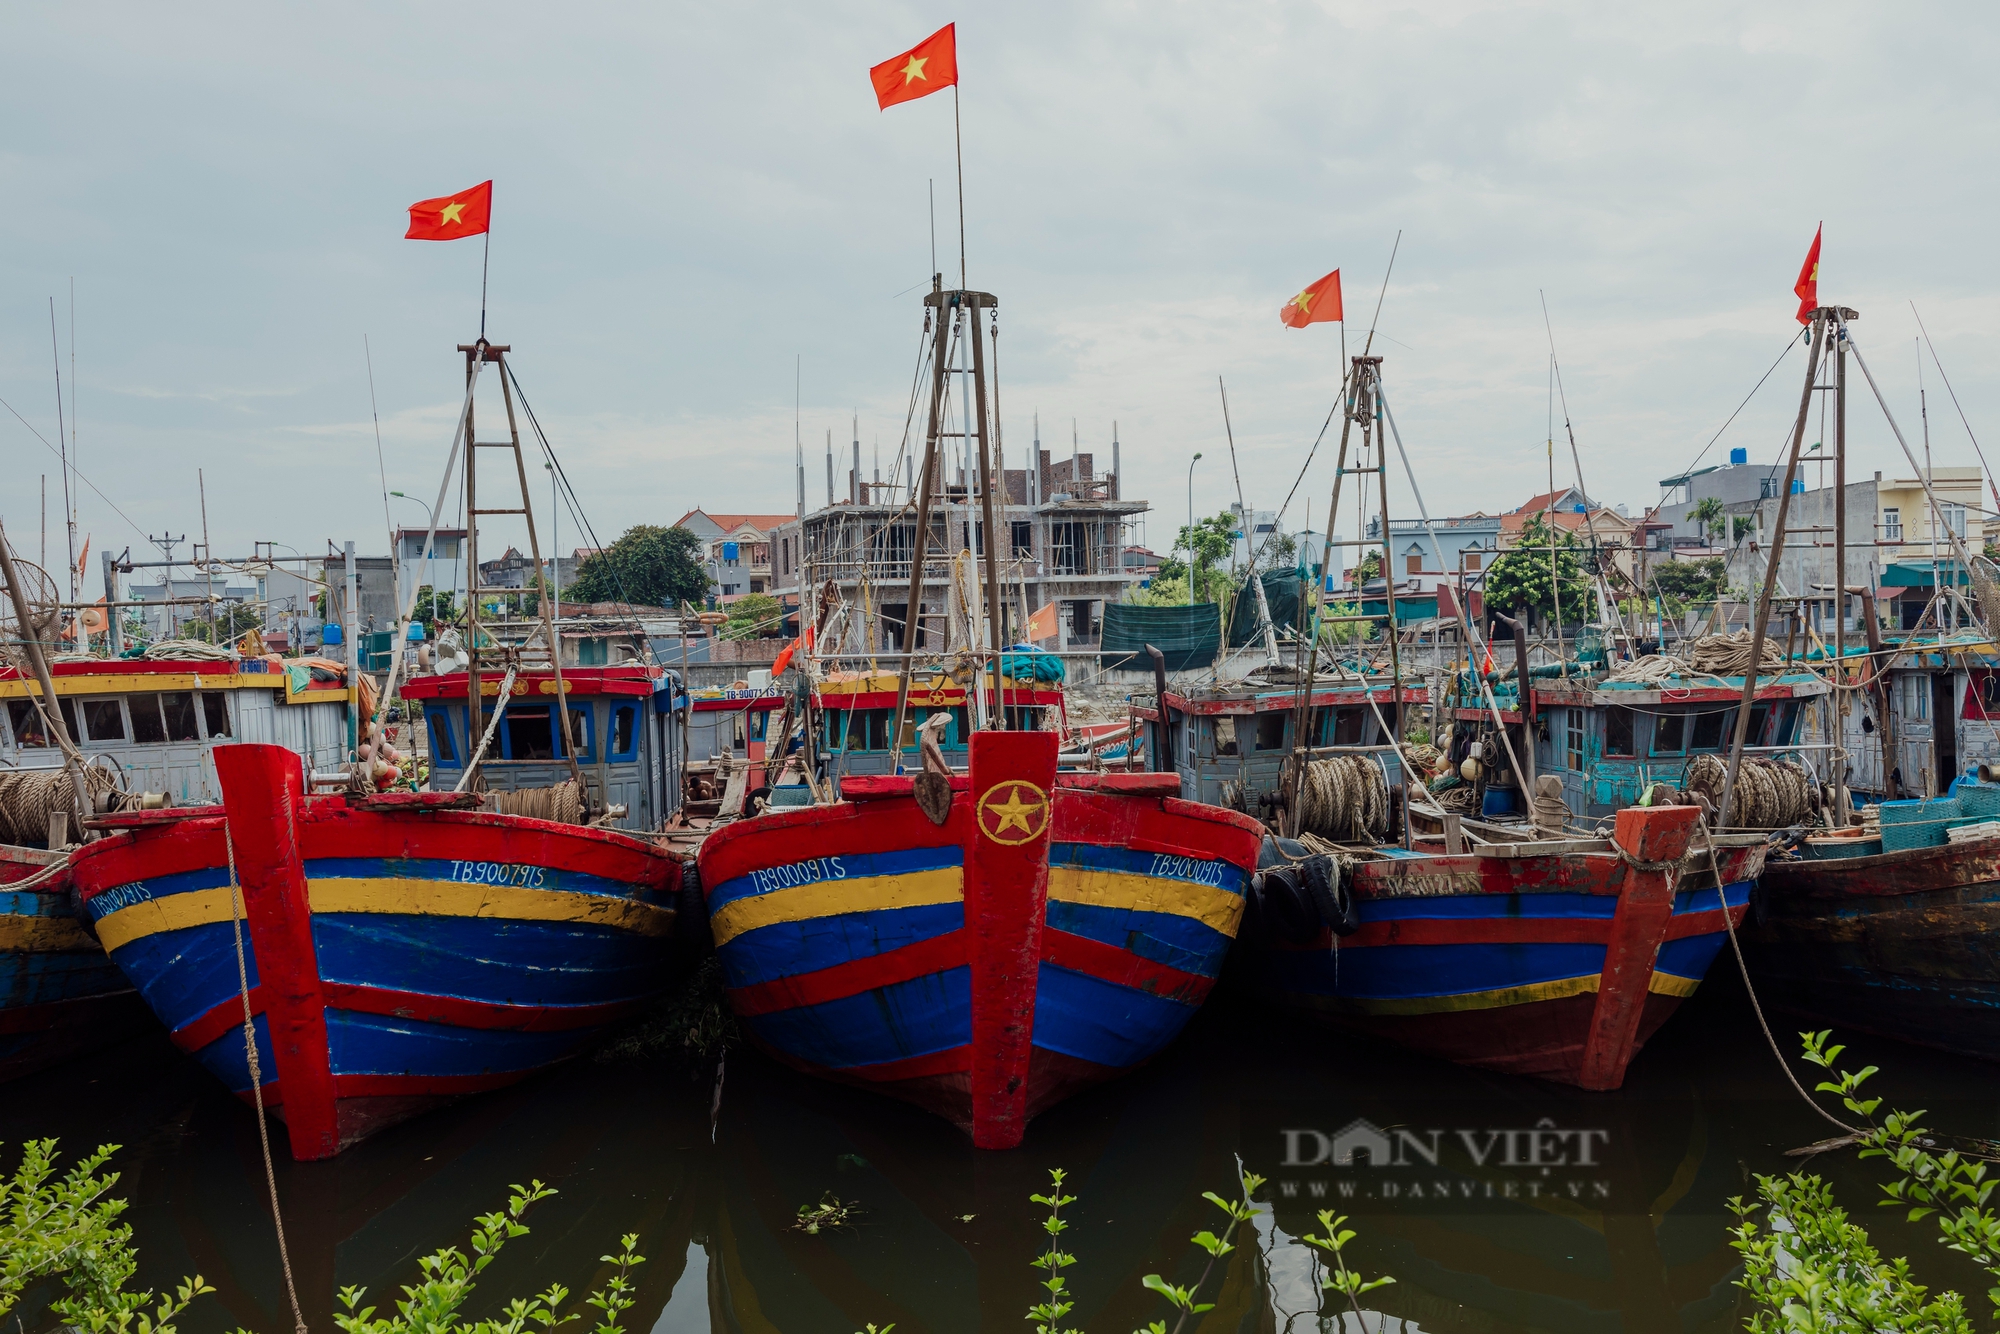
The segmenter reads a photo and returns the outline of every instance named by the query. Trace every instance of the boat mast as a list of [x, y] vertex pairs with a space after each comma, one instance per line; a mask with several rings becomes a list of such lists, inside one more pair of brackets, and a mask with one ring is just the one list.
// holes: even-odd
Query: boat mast
[[926, 311], [926, 321], [934, 320], [931, 387], [923, 459], [914, 481], [915, 525], [910, 548], [910, 581], [904, 610], [901, 663], [897, 697], [888, 744], [900, 768], [903, 732], [917, 641], [922, 626], [921, 603], [931, 503], [938, 466], [940, 412], [948, 349], [946, 301], [939, 272], [933, 274], [933, 290], [925, 300], [936, 312]]
[[[1835, 622], [1834, 627], [1835, 663], [1833, 678], [1837, 685], [1846, 683], [1845, 624], [1848, 602], [1846, 569], [1846, 365], [1848, 345], [1844, 321], [1834, 329], [1835, 416], [1834, 447], [1835, 492], [1834, 501]], [[1849, 797], [1846, 780], [1846, 766], [1841, 741], [1845, 734], [1844, 721], [1849, 709], [1849, 692], [1836, 689], [1831, 700], [1835, 749], [1829, 753], [1832, 794], [1832, 821], [1835, 828], [1845, 828], [1849, 822]]]
[[[468, 399], [464, 415], [467, 572], [469, 594], [466, 612], [467, 692], [470, 730], [483, 732], [488, 723], [483, 717], [482, 660], [488, 650], [481, 645], [479, 596], [485, 592], [504, 593], [517, 590], [480, 585], [478, 554], [478, 518], [483, 515], [519, 515], [525, 523], [530, 547], [531, 568], [538, 578], [542, 568], [531, 495], [514, 407], [512, 380], [505, 356], [509, 348], [481, 340], [458, 348], [466, 357]], [[583, 777], [575, 756], [576, 748], [562, 674], [561, 651], [547, 594], [538, 594], [539, 632], [553, 676], [556, 728], [572, 778], [583, 788]], [[520, 494], [519, 507], [478, 507], [477, 461], [479, 449], [504, 449], [512, 451]], [[478, 441], [470, 391], [480, 362], [497, 367], [509, 431], [508, 441]], [[519, 646], [492, 645], [506, 673], [542, 666], [532, 655], [537, 637], [533, 632]], [[510, 760], [496, 761], [477, 751], [477, 762], [469, 762], [456, 790], [467, 790], [486, 765], [519, 762]], [[508, 700], [496, 697], [495, 715], [505, 709]]]

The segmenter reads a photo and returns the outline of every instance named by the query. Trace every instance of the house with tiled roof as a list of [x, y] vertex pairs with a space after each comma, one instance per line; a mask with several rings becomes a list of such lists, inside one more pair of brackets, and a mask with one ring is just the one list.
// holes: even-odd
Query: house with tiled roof
[[775, 593], [771, 576], [771, 532], [779, 526], [795, 519], [795, 515], [710, 513], [698, 508], [689, 511], [674, 525], [691, 531], [701, 543], [703, 563], [719, 599], [753, 593]]

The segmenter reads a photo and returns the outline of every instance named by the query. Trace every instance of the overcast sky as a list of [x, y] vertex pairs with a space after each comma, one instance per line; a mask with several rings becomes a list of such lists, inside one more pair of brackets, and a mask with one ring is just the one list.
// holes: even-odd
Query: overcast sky
[[[211, 541], [226, 556], [264, 539], [318, 551], [328, 538], [386, 550], [364, 338], [368, 338], [390, 489], [435, 494], [478, 311], [480, 244], [403, 241], [409, 203], [495, 179], [489, 336], [503, 342], [601, 537], [685, 512], [790, 510], [795, 357], [800, 357], [810, 496], [823, 498], [826, 431], [892, 457], [901, 439], [931, 253], [927, 190], [936, 179], [938, 266], [957, 276], [957, 210], [949, 94], [877, 111], [866, 71], [951, 20], [959, 24], [969, 281], [1001, 299], [1001, 403], [1014, 459], [1040, 410], [1044, 446], [1067, 451], [1071, 424], [1105, 466], [1116, 421], [1131, 493], [1154, 501], [1147, 537], [1162, 550], [1185, 515], [1190, 455], [1200, 510], [1235, 498], [1215, 378], [1227, 377], [1243, 489], [1258, 508], [1284, 500], [1338, 388], [1339, 328], [1285, 329], [1277, 309], [1300, 286], [1340, 266], [1357, 352], [1398, 230], [1402, 243], [1379, 322], [1386, 380], [1432, 514], [1511, 508], [1546, 484], [1549, 346], [1539, 294], [1545, 292], [1589, 490], [1639, 508], [1697, 454], [1796, 332], [1790, 289], [1816, 224], [1826, 222], [1821, 296], [1859, 308], [1856, 336], [1907, 431], [1917, 431], [1916, 301], [1972, 425], [2000, 447], [2000, 376], [1992, 327], [1996, 15], [1989, 5], [1392, 3], [942, 5], [886, 2], [836, 5], [27, 6], [10, 13], [0, 177], [0, 394], [29, 424], [0, 412], [0, 516], [28, 555], [40, 547], [37, 484], [57, 433], [48, 301], [54, 295], [66, 395], [74, 391], [81, 472], [80, 526], [114, 551], [161, 532], [200, 534], [196, 469], [206, 469]], [[1715, 448], [1774, 457], [1803, 374], [1796, 351]], [[1894, 442], [1866, 400], [1853, 404], [1854, 468], [1891, 470]], [[1949, 400], [1932, 395], [1932, 440], [1940, 465], [1976, 462]], [[1330, 444], [1286, 516], [1323, 528]], [[1413, 508], [1399, 475], [1391, 507]]]

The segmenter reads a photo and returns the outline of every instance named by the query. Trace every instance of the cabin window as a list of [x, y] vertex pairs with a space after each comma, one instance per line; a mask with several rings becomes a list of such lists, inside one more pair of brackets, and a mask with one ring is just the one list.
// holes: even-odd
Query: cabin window
[[824, 714], [823, 746], [829, 753], [841, 751], [843, 746], [847, 712], [839, 710], [826, 710]]
[[132, 696], [128, 698], [134, 741], [141, 744], [160, 744], [168, 740], [162, 717], [159, 696], [151, 694]]
[[196, 742], [201, 740], [196, 719], [195, 695], [187, 692], [163, 693], [159, 698], [168, 740], [173, 743]]
[[1255, 750], [1267, 751], [1283, 749], [1285, 743], [1287, 713], [1283, 711], [1270, 711], [1258, 715], [1256, 721]]
[[1634, 755], [1634, 712], [1627, 706], [1612, 706], [1606, 709], [1606, 731], [1605, 752], [1606, 756], [1617, 756], [1630, 757]]
[[1238, 754], [1236, 718], [1232, 717], [1217, 717], [1212, 722], [1213, 754], [1217, 756], [1234, 756]]
[[1654, 716], [1654, 730], [1651, 751], [1653, 755], [1679, 755], [1685, 752], [1685, 733], [1686, 715], [1679, 713], [1663, 713]]
[[123, 741], [127, 739], [123, 712], [119, 699], [93, 699], [84, 701], [83, 711], [86, 733], [89, 740], [95, 742]]
[[1579, 708], [1566, 709], [1566, 727], [1565, 731], [1567, 760], [1567, 768], [1581, 772], [1584, 768], [1586, 711]]
[[1041, 708], [1010, 705], [1005, 707], [1005, 714], [1009, 730], [1022, 731], [1041, 731]]
[[1752, 707], [1746, 741], [1746, 745], [1757, 746], [1772, 744], [1766, 737], [1766, 728], [1769, 720], [1770, 706], [1766, 704], [1757, 704]]
[[614, 761], [632, 759], [636, 753], [637, 739], [636, 717], [638, 708], [634, 705], [623, 704], [613, 707], [608, 748], [608, 758]]
[[587, 762], [593, 759], [592, 736], [592, 710], [589, 704], [570, 704], [569, 709], [570, 740], [574, 748], [573, 754], [578, 760]]
[[503, 755], [511, 760], [551, 760], [558, 757], [558, 748], [554, 734], [554, 720], [548, 705], [510, 705], [503, 716]]
[[232, 735], [229, 718], [228, 699], [225, 694], [204, 692], [200, 696], [207, 733], [210, 738], [226, 738]]
[[1357, 706], [1337, 709], [1332, 744], [1342, 746], [1361, 745], [1362, 741], [1365, 710]]
[[[881, 709], [853, 711], [847, 722], [846, 749], [851, 752], [864, 750], [879, 751], [888, 749], [888, 711]], [[835, 735], [838, 736], [839, 722], [835, 721]], [[840, 715], [837, 711], [832, 711], [837, 721]]]
[[1734, 712], [1730, 708], [1703, 712], [1695, 715], [1690, 745], [1692, 749], [1712, 751], [1719, 749], [1723, 744], [1727, 721]]
[[15, 699], [8, 702], [9, 718], [16, 744], [22, 747], [45, 748], [52, 744], [34, 702], [27, 699]]
[[69, 736], [73, 739], [80, 737], [79, 722], [75, 707], [75, 702], [71, 697], [58, 696], [59, 712]]
[[434, 765], [458, 768], [460, 763], [448, 714], [444, 709], [427, 710], [432, 761]]
[[757, 710], [746, 713], [746, 721], [750, 740], [760, 742], [766, 741], [770, 717], [770, 710]]
[[968, 711], [966, 707], [961, 706], [950, 709], [952, 719], [950, 739], [946, 743], [958, 746], [968, 746], [971, 735]]

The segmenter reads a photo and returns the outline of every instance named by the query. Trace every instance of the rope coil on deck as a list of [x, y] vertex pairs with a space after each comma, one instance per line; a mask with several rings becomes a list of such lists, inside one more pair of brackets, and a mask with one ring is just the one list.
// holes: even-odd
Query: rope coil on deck
[[[74, 783], [68, 768], [0, 772], [0, 843], [18, 844], [41, 843], [47, 836], [50, 815], [66, 812], [72, 820], [71, 836], [82, 834], [81, 820], [92, 812], [77, 812]], [[119, 791], [118, 777], [109, 770], [90, 764], [83, 771], [94, 808], [103, 795]]]
[[1382, 767], [1368, 755], [1344, 755], [1307, 763], [1298, 791], [1298, 829], [1340, 842], [1371, 842], [1387, 835], [1389, 794]]
[[[1804, 821], [1815, 808], [1812, 779], [1803, 766], [1795, 762], [1757, 757], [1743, 759], [1729, 811], [1720, 814], [1717, 822], [1721, 827], [1760, 829], [1784, 828]], [[1684, 781], [1686, 792], [1701, 795], [1712, 812], [1719, 804], [1726, 774], [1726, 762], [1718, 755], [1702, 753], [1689, 761]]]
[[514, 790], [491, 790], [484, 794], [488, 805], [498, 813], [578, 825], [585, 823], [585, 794], [582, 784], [574, 780], [567, 780], [552, 786]]

